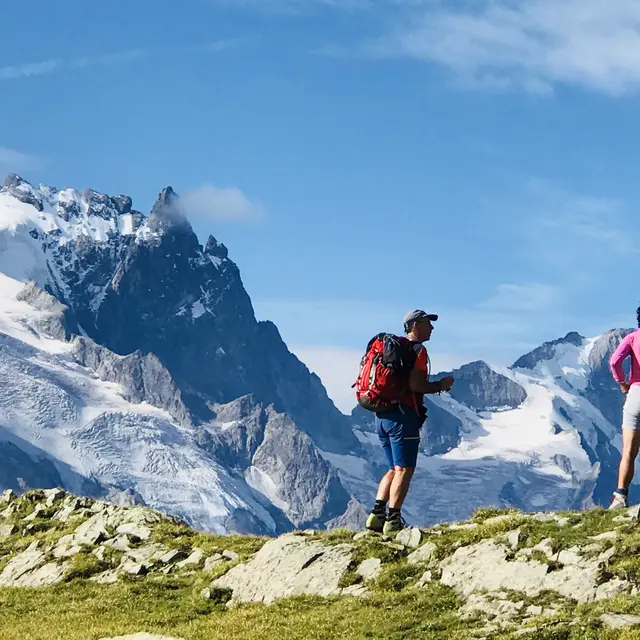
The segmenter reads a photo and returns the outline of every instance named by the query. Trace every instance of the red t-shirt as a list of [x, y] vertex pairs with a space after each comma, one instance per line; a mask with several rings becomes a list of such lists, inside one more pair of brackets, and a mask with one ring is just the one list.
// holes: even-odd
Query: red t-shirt
[[[426, 348], [422, 344], [415, 342], [417, 343], [412, 343], [412, 347], [417, 354], [413, 369], [421, 372], [427, 380], [429, 372], [429, 361]], [[417, 413], [421, 413], [420, 409], [424, 404], [424, 394], [409, 391], [402, 397], [400, 401], [403, 405], [414, 409]]]

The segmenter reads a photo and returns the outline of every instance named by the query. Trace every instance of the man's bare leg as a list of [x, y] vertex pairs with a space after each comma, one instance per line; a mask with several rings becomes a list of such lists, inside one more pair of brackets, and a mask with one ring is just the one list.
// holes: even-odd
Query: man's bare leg
[[387, 472], [380, 481], [376, 497], [376, 500], [380, 500], [385, 502], [385, 503], [389, 501], [390, 496], [390, 492], [392, 484], [395, 474], [395, 470], [392, 469]]
[[389, 497], [389, 508], [391, 509], [400, 510], [407, 495], [414, 472], [414, 468], [396, 466], [393, 473], [393, 479], [391, 483]]

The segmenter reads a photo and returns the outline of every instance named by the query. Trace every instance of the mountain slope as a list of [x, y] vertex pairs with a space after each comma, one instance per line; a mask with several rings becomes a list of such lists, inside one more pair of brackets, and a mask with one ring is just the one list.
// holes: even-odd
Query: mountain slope
[[[0, 337], [4, 341], [0, 359], [0, 375], [5, 381], [0, 402], [2, 438], [27, 455], [29, 447], [37, 447], [31, 467], [45, 466], [26, 486], [49, 486], [61, 476], [67, 488], [94, 496], [127, 490], [150, 505], [179, 514], [194, 525], [215, 530], [278, 532], [297, 525], [318, 526], [345, 513], [351, 500], [332, 468], [319, 454], [313, 439], [326, 450], [358, 451], [359, 443], [315, 376], [288, 351], [272, 323], [258, 323], [234, 263], [228, 259], [226, 249], [211, 237], [205, 247], [200, 246], [171, 189], [164, 190], [148, 218], [132, 209], [130, 198], [41, 187], [37, 189], [13, 175], [0, 190]], [[4, 485], [18, 488], [18, 475]]]

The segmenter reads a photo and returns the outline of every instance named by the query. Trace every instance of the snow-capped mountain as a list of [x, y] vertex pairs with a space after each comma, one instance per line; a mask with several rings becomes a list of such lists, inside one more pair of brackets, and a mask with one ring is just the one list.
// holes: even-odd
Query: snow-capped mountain
[[[370, 506], [384, 463], [369, 413], [356, 409], [349, 420], [336, 409], [319, 380], [287, 348], [273, 323], [257, 321], [237, 267], [229, 258], [227, 248], [212, 237], [202, 246], [181, 211], [179, 199], [169, 187], [163, 191], [148, 217], [135, 210], [129, 197], [34, 186], [11, 175], [0, 189], [0, 457], [0, 489], [63, 486], [71, 491], [121, 502], [140, 502], [180, 516], [197, 527], [218, 531], [277, 533], [293, 528], [361, 524], [365, 506]], [[429, 415], [418, 469], [406, 508], [409, 520], [421, 524], [464, 518], [478, 506], [509, 503], [528, 510], [588, 507], [605, 501], [613, 486], [619, 455], [619, 421], [623, 399], [608, 372], [608, 357], [626, 331], [617, 330], [589, 340], [573, 333], [524, 355], [510, 368], [496, 368], [477, 361], [452, 372], [457, 379], [451, 393], [427, 397]]]
[[133, 209], [129, 197], [32, 186], [17, 176], [9, 176], [0, 192], [0, 378], [0, 439], [13, 465], [1, 480], [4, 486], [58, 484], [86, 494], [127, 492], [150, 505], [179, 514], [193, 524], [212, 529], [274, 532], [297, 526], [319, 526], [346, 513], [351, 500], [330, 464], [320, 454], [316, 444], [329, 452], [361, 451], [347, 420], [332, 404], [319, 380], [288, 351], [273, 323], [257, 322], [237, 268], [212, 236], [203, 248], [181, 212], [173, 190], [165, 188], [148, 218]]

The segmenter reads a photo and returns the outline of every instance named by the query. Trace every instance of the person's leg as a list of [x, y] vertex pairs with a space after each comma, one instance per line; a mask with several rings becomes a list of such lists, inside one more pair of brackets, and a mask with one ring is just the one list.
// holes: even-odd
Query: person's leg
[[400, 511], [408, 492], [415, 468], [415, 464], [414, 467], [406, 467], [396, 466], [392, 482], [390, 487], [389, 508], [395, 510]]
[[618, 484], [618, 489], [628, 490], [633, 478], [634, 474], [635, 461], [637, 457], [640, 446], [640, 430], [636, 429], [625, 428], [623, 431], [623, 447], [622, 456], [619, 469]]
[[622, 437], [623, 448], [619, 468], [617, 488], [613, 495], [610, 505], [611, 509], [628, 507], [628, 490], [634, 476], [635, 463], [640, 447], [640, 387], [634, 384], [628, 393], [623, 410]]
[[376, 500], [384, 502], [385, 504], [389, 501], [390, 497], [390, 492], [395, 473], [395, 469], [390, 469], [382, 478], [379, 484], [378, 491], [377, 490]]
[[385, 526], [384, 533], [390, 533], [400, 530], [404, 526], [401, 516], [401, 509], [407, 496], [416, 465], [420, 440], [420, 427], [421, 423], [417, 415], [413, 415], [409, 409], [404, 412], [399, 411], [396, 417], [397, 421], [389, 432], [394, 463], [394, 474], [390, 489], [389, 504], [389, 512]]
[[389, 436], [385, 428], [385, 422], [376, 415], [376, 429], [389, 466], [389, 470], [382, 478], [378, 487], [375, 504], [367, 519], [365, 528], [377, 532], [382, 532], [387, 514], [387, 503], [389, 499], [390, 490], [394, 475], [394, 471], [393, 456]]

